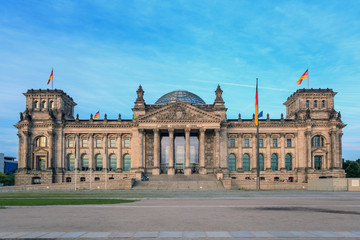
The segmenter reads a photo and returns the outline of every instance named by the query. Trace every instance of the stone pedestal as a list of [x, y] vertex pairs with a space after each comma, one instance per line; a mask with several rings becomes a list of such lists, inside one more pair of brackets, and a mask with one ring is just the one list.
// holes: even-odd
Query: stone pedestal
[[184, 176], [185, 175], [191, 175], [192, 173], [192, 172], [191, 168], [185, 168]]
[[152, 169], [152, 175], [160, 175], [160, 169], [159, 168], [156, 168]]
[[199, 170], [199, 174], [204, 175], [208, 174], [207, 173], [207, 172], [206, 168], [200, 168]]
[[168, 168], [168, 173], [166, 174], [171, 175], [175, 175], [175, 169], [173, 168]]
[[218, 180], [222, 180], [223, 178], [223, 173], [222, 172], [218, 172], [217, 174], [216, 172], [216, 176]]

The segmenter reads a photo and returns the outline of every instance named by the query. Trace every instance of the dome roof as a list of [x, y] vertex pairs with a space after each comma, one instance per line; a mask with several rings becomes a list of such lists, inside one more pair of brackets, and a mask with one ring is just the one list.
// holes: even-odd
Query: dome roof
[[206, 104], [200, 97], [190, 92], [183, 90], [177, 90], [172, 92], [171, 92], [164, 95], [157, 100], [155, 104], [164, 104], [181, 101], [186, 103], [201, 104]]

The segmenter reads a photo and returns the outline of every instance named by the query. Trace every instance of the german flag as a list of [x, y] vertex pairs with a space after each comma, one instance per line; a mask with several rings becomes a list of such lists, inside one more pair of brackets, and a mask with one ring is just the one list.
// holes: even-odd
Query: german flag
[[49, 85], [49, 84], [53, 78], [53, 68], [52, 71], [50, 75], [48, 80], [47, 85]]
[[255, 103], [255, 125], [258, 126], [258, 116], [259, 118], [258, 114], [259, 116], [258, 111], [258, 79], [256, 79], [256, 88]]
[[100, 118], [99, 117], [99, 111], [95, 114], [94, 119]]
[[297, 85], [300, 85], [301, 84], [303, 79], [307, 79], [308, 77], [308, 68], [304, 73], [299, 79], [297, 82]]

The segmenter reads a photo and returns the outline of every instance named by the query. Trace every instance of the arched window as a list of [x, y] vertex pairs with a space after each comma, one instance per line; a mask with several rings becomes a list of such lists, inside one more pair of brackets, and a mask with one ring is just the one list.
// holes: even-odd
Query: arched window
[[314, 168], [318, 170], [319, 170], [323, 167], [322, 166], [321, 156], [315, 156], [314, 159]]
[[321, 105], [322, 108], [325, 108], [325, 100], [322, 100]]
[[98, 153], [95, 157], [95, 170], [98, 171], [102, 171], [103, 165], [103, 159], [101, 155], [99, 154]]
[[246, 171], [250, 171], [250, 158], [249, 154], [244, 154], [243, 157], [243, 170]]
[[260, 171], [264, 171], [264, 158], [263, 154], [259, 154], [259, 161]]
[[41, 106], [42, 110], [43, 109], [47, 107], [47, 105], [46, 101], [42, 101]]
[[124, 157], [124, 168], [123, 166], [124, 171], [130, 171], [131, 169], [131, 158], [129, 154], [125, 154]]
[[228, 161], [228, 165], [229, 171], [235, 171], [236, 169], [236, 156], [233, 154], [229, 154]]
[[55, 105], [54, 107], [54, 101], [50, 101], [50, 108], [53, 109], [54, 109]]
[[41, 136], [37, 138], [36, 141], [36, 147], [46, 147], [47, 142], [47, 138], [45, 136]]
[[110, 161], [109, 165], [109, 169], [115, 171], [117, 168], [117, 159], [115, 154], [111, 154], [109, 157], [109, 163]]
[[322, 136], [318, 135], [317, 135], [313, 137], [312, 140], [312, 147], [323, 147], [324, 145], [324, 138]]
[[317, 108], [317, 100], [314, 100], [313, 107], [316, 108]]
[[285, 169], [288, 170], [292, 170], [292, 158], [291, 154], [286, 154], [285, 159]]
[[309, 108], [309, 100], [306, 100], [306, 108]]
[[75, 155], [73, 154], [69, 154], [68, 157], [68, 161], [67, 168], [69, 171], [73, 171], [75, 168]]
[[39, 102], [38, 101], [34, 101], [34, 108], [37, 109], [39, 108]]
[[278, 169], [278, 158], [277, 154], [272, 154], [271, 157], [271, 168], [273, 171], [277, 171]]
[[87, 154], [83, 154], [81, 157], [81, 167], [82, 171], [87, 171], [89, 168], [89, 156]]

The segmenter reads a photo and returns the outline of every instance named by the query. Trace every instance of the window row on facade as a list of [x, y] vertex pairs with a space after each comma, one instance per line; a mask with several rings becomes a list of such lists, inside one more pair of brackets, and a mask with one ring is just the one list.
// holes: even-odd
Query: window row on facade
[[[48, 102], [45, 100], [40, 101], [38, 100], [34, 100], [33, 103], [33, 108], [36, 109], [47, 109], [48, 105]], [[51, 101], [50, 99], [49, 104], [50, 109], [54, 109], [55, 107], [55, 103], [52, 99]]]
[[[47, 138], [45, 136], [41, 136], [36, 138], [35, 143], [35, 147], [46, 147], [48, 146], [47, 142]], [[97, 148], [101, 148], [105, 146], [107, 146], [106, 145], [105, 141], [100, 138], [95, 138], [94, 141], [94, 146]], [[66, 147], [70, 148], [74, 148], [75, 146], [75, 139], [67, 139], [66, 143]], [[116, 139], [111, 137], [108, 141], [108, 147], [112, 148], [116, 148]], [[81, 139], [80, 142], [80, 147], [85, 148], [89, 147], [89, 142], [91, 142], [87, 139]], [[130, 138], [124, 138], [123, 141], [122, 146], [125, 148], [130, 148]]]
[[[236, 158], [235, 154], [229, 154], [228, 159], [228, 165], [229, 171], [236, 171], [237, 169], [236, 162]], [[242, 167], [243, 171], [250, 171], [250, 155], [248, 154], [243, 154], [242, 159]], [[271, 170], [275, 171], [279, 171], [279, 166], [278, 155], [274, 153], [271, 156]], [[288, 170], [293, 170], [292, 161], [292, 155], [290, 154], [286, 154], [285, 157], [285, 169]], [[264, 171], [264, 156], [263, 154], [259, 154], [259, 163], [260, 171]], [[256, 161], [256, 158], [252, 160]]]
[[[250, 139], [249, 138], [245, 138], [244, 140], [243, 138], [243, 143], [242, 147], [247, 148], [251, 147], [250, 143]], [[293, 142], [291, 138], [287, 138], [286, 140], [285, 147], [294, 147]], [[236, 148], [236, 141], [234, 138], [230, 138], [229, 143], [229, 147], [232, 148]], [[273, 138], [272, 141], [271, 147], [279, 147], [279, 142], [277, 138]], [[259, 146], [260, 148], [264, 147], [264, 139], [259, 139]]]
[[[106, 146], [106, 141], [100, 138], [95, 138], [94, 140], [94, 144], [95, 148], [101, 148]], [[108, 144], [107, 146], [111, 148], [116, 148], [116, 140], [115, 138], [111, 138], [108, 140]], [[91, 142], [87, 139], [81, 139], [80, 142], [80, 147], [85, 148], [89, 147], [89, 142]], [[75, 146], [75, 139], [67, 139], [67, 145], [65, 145], [69, 148], [74, 148]], [[125, 148], [130, 148], [130, 139], [128, 138], [124, 138], [123, 141], [122, 146]]]
[[[313, 100], [312, 103], [312, 108], [325, 108], [326, 106], [326, 101], [324, 100]], [[311, 101], [310, 100], [306, 100], [305, 105], [306, 108], [310, 108]]]

